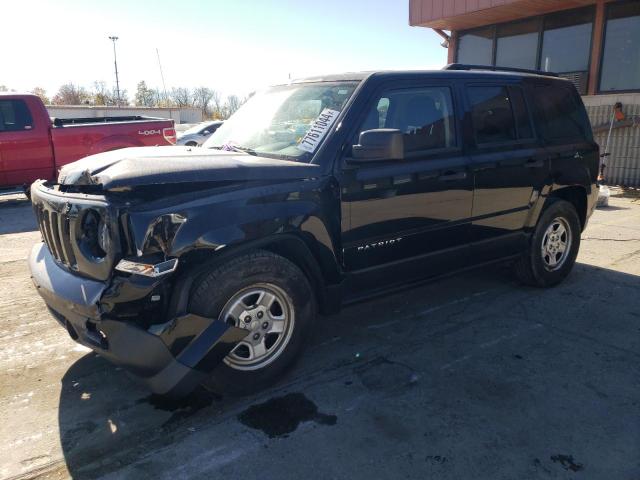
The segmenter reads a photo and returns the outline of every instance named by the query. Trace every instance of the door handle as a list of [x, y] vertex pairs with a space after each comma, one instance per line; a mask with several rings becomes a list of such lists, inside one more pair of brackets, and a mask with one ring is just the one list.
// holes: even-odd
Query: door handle
[[463, 180], [467, 178], [467, 172], [462, 172], [448, 171], [438, 177], [438, 180], [447, 182], [448, 181], [452, 181]]
[[527, 168], [540, 168], [544, 166], [544, 161], [540, 159], [529, 159], [524, 163], [524, 167]]

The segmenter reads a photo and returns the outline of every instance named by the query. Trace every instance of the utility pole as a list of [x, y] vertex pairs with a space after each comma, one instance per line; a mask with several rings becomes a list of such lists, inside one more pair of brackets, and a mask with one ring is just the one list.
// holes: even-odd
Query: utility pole
[[165, 102], [169, 101], [168, 100], [165, 82], [161, 63], [158, 48], [156, 48], [157, 57], [162, 83], [163, 84], [164, 98]]
[[117, 41], [119, 37], [115, 36], [109, 36], [108, 38], [113, 41], [114, 61], [115, 69], [116, 83], [117, 105], [119, 108], [121, 103], [120, 98], [119, 81], [117, 64], [116, 47], [116, 41]]

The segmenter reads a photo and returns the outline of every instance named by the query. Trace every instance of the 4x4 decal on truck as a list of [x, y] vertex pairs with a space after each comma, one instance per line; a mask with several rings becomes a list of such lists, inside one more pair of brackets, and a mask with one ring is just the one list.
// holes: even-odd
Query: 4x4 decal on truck
[[161, 135], [161, 130], [139, 130], [138, 133], [140, 135], [148, 136], [153, 135]]
[[388, 247], [399, 244], [404, 238], [400, 237], [398, 238], [362, 245], [357, 247], [357, 252], [364, 252], [383, 247]]

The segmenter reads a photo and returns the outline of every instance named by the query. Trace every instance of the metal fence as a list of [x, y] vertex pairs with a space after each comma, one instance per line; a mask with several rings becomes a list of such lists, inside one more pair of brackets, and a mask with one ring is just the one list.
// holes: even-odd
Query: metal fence
[[618, 122], [612, 131], [608, 149], [609, 154], [605, 172], [605, 184], [616, 185], [631, 187], [640, 187], [640, 94], [621, 94], [617, 95], [604, 95], [583, 97], [594, 131], [594, 135], [601, 148], [603, 154], [606, 144], [614, 106], [617, 102], [621, 102], [623, 111], [627, 120], [622, 126]]
[[109, 116], [132, 116], [136, 115], [165, 118], [173, 119], [176, 123], [187, 123], [194, 124], [202, 121], [202, 112], [199, 108], [191, 107], [162, 108], [150, 107], [122, 106], [124, 107], [88, 106], [81, 105], [77, 106], [57, 106], [47, 105], [46, 107], [51, 117], [64, 118], [89, 118]]

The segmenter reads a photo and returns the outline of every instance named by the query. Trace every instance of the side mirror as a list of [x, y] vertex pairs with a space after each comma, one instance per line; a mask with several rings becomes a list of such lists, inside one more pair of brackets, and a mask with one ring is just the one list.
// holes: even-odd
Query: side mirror
[[404, 160], [404, 138], [402, 132], [397, 129], [374, 129], [361, 132], [358, 145], [353, 145], [352, 149], [353, 161], [364, 161]]
[[202, 135], [208, 135], [211, 133], [207, 130], [206, 129], [203, 133], [202, 131]]

